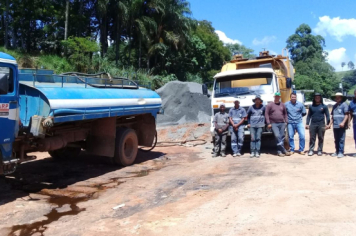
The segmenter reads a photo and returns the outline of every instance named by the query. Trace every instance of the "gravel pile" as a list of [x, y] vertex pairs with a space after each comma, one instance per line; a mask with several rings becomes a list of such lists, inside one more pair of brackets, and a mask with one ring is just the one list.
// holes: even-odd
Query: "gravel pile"
[[186, 82], [174, 81], [166, 84], [162, 87], [156, 91], [160, 95], [162, 99], [162, 106], [164, 110], [164, 114], [157, 117], [157, 123], [160, 125], [164, 125], [192, 123], [205, 123], [210, 122], [211, 116], [211, 102], [210, 98], [202, 94], [202, 88], [201, 84], [190, 82]]

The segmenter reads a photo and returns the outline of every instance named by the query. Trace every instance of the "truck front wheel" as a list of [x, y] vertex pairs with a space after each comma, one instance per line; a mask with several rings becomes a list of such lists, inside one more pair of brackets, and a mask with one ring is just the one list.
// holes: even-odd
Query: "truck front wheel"
[[55, 159], [65, 159], [74, 158], [78, 157], [81, 151], [81, 148], [79, 147], [65, 147], [57, 150], [49, 151], [50, 156]]
[[113, 159], [115, 163], [124, 166], [128, 166], [133, 164], [136, 158], [138, 150], [138, 139], [136, 133], [133, 129], [125, 128], [121, 128], [117, 130], [116, 138], [115, 153], [115, 154]]

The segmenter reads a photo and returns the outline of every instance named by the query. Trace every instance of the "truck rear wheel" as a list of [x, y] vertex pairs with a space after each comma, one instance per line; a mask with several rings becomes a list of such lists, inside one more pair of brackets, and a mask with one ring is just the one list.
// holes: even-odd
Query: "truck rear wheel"
[[116, 138], [115, 153], [113, 160], [115, 163], [124, 166], [128, 166], [133, 164], [136, 158], [138, 150], [138, 139], [136, 133], [133, 129], [125, 128], [121, 128], [117, 130]]
[[79, 147], [65, 147], [57, 150], [49, 151], [49, 155], [50, 154], [52, 158], [57, 159], [65, 159], [74, 158], [78, 157], [81, 151], [81, 148]]

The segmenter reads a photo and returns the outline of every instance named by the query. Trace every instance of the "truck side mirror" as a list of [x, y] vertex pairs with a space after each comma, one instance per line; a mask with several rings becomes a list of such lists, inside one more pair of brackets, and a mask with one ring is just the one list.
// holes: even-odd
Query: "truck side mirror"
[[208, 95], [208, 89], [206, 84], [202, 84], [202, 91], [203, 95]]
[[3, 95], [8, 93], [9, 85], [8, 79], [8, 75], [6, 74], [0, 74], [0, 95]]
[[286, 78], [286, 86], [287, 88], [291, 88], [292, 86], [292, 79], [290, 78]]

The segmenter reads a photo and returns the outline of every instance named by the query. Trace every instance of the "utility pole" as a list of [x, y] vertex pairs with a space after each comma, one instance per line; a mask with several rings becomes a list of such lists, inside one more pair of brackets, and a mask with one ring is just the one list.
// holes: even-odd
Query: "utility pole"
[[68, 36], [68, 21], [69, 15], [68, 17], [69, 13], [69, 0], [66, 0], [66, 6], [65, 21], [65, 33], [64, 40], [67, 40]]

